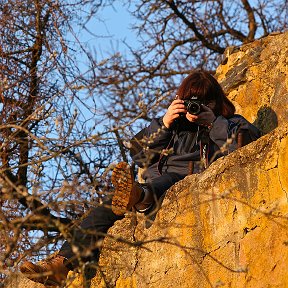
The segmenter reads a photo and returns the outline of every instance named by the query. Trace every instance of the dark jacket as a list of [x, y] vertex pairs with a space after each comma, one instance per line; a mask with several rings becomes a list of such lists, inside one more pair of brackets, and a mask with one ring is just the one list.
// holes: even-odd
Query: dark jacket
[[158, 177], [163, 173], [176, 173], [184, 177], [189, 174], [194, 173], [200, 173], [203, 169], [203, 153], [201, 152], [206, 144], [206, 154], [209, 164], [220, 157], [228, 154], [236, 150], [239, 145], [238, 140], [240, 131], [244, 137], [241, 146], [245, 145], [259, 138], [261, 135], [260, 131], [243, 117], [239, 115], [235, 115], [228, 119], [221, 116], [217, 117], [209, 131], [204, 127], [190, 122], [185, 118], [180, 118], [172, 125], [171, 129], [167, 129], [163, 124], [163, 118], [153, 119], [149, 126], [140, 131], [131, 141], [132, 145], [131, 154], [133, 161], [140, 167], [144, 167], [146, 172], [141, 176], [146, 180]]

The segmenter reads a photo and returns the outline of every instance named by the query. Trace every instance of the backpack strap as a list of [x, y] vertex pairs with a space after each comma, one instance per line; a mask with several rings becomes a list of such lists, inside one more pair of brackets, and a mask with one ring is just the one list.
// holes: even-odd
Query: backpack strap
[[228, 119], [229, 125], [228, 132], [228, 136], [230, 139], [234, 135], [237, 144], [237, 148], [240, 148], [248, 144], [253, 141], [253, 140], [250, 135], [249, 128], [247, 124], [247, 122], [239, 121], [240, 122], [235, 122], [231, 119]]
[[174, 139], [176, 135], [178, 129], [176, 130], [174, 130], [173, 134], [166, 148], [162, 150], [161, 155], [160, 153], [160, 158], [159, 158], [157, 167], [158, 171], [160, 174], [161, 175], [162, 175], [162, 171], [164, 164], [168, 158], [168, 153], [167, 149], [168, 151], [173, 145]]

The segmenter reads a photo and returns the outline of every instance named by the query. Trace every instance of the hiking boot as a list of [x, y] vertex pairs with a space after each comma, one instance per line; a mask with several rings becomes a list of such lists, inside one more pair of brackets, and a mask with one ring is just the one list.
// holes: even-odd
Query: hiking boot
[[20, 271], [29, 279], [35, 282], [41, 283], [48, 286], [59, 286], [64, 280], [65, 282], [69, 270], [64, 264], [65, 257], [58, 255], [52, 257], [42, 261], [40, 261], [35, 264], [26, 260], [20, 268]]
[[[142, 203], [143, 199], [149, 199], [153, 200], [153, 196], [151, 192], [147, 189], [147, 193], [139, 183], [134, 181], [134, 177], [133, 172], [128, 163], [124, 162], [120, 162], [114, 167], [112, 174], [111, 181], [115, 188], [114, 194], [112, 200], [112, 211], [117, 215], [123, 215], [133, 207], [137, 204], [141, 210], [145, 210], [152, 205], [152, 200], [148, 203]], [[148, 193], [152, 197], [147, 197]]]

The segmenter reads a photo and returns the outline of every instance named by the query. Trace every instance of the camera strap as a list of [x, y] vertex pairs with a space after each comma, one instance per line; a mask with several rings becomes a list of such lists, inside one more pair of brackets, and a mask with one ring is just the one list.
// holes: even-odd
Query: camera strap
[[[199, 169], [203, 171], [209, 166], [209, 157], [208, 159], [209, 153], [209, 144], [210, 140], [209, 135], [209, 129], [210, 128], [206, 127], [201, 131], [200, 135], [200, 160], [202, 169]], [[164, 165], [168, 158], [168, 151], [173, 145], [175, 136], [176, 136], [178, 129], [179, 126], [177, 126], [167, 146], [162, 152], [159, 159], [157, 167], [159, 172], [161, 176], [162, 174], [162, 169]]]
[[209, 153], [209, 140], [210, 142], [209, 133], [209, 129], [205, 127], [205, 128], [202, 132], [200, 138], [200, 159], [202, 164], [204, 168], [203, 170], [207, 168], [209, 165], [209, 161], [208, 157]]

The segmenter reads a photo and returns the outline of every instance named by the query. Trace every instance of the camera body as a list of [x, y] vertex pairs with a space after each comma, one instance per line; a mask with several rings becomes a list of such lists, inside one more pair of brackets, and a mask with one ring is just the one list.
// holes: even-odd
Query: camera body
[[193, 115], [197, 115], [201, 113], [201, 104], [203, 104], [196, 96], [192, 96], [189, 100], [184, 100], [184, 104], [188, 112]]

